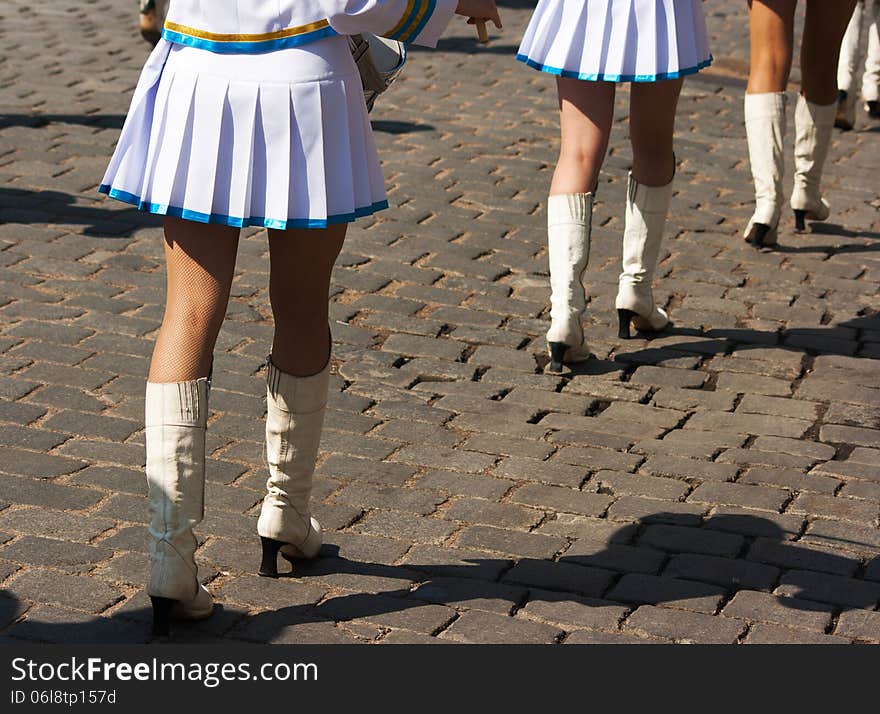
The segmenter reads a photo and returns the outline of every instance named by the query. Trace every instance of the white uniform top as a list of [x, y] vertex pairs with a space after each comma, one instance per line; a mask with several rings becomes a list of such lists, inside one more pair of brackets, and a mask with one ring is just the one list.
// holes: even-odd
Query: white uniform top
[[406, 42], [434, 47], [455, 10], [457, 0], [172, 0], [162, 35], [168, 41], [214, 52], [232, 54], [246, 54], [261, 53], [303, 45], [325, 37], [365, 32]]

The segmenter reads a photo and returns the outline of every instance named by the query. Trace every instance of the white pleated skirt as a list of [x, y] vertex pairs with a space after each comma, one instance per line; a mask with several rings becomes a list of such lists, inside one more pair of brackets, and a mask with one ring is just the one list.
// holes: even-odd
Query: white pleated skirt
[[619, 82], [647, 82], [678, 78], [698, 71], [711, 63], [706, 25], [701, 0], [540, 0], [524, 35], [516, 58], [534, 68], [555, 75], [583, 80]]
[[322, 228], [330, 224], [349, 222], [387, 207], [384, 182], [363, 97], [362, 84], [345, 37], [331, 37], [299, 47], [260, 54], [220, 54], [160, 41], [144, 67], [120, 138], [99, 190], [145, 211], [201, 222], [239, 227], [259, 226], [282, 230], [288, 228]]

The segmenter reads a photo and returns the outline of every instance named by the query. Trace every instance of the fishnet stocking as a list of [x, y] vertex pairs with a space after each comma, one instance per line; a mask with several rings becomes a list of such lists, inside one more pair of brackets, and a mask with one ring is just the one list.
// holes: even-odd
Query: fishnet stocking
[[208, 376], [214, 347], [226, 310], [234, 271], [239, 229], [165, 218], [165, 252], [167, 271], [167, 292], [165, 313], [152, 358], [149, 381], [162, 383], [194, 380]]

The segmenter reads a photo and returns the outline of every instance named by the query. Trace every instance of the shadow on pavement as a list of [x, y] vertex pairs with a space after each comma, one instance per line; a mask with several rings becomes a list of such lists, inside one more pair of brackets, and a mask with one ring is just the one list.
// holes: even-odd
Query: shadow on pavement
[[419, 124], [411, 122], [394, 120], [374, 120], [370, 121], [374, 131], [396, 135], [420, 132], [428, 132], [436, 130], [434, 126], [427, 124]]
[[810, 245], [786, 245], [778, 244], [764, 249], [772, 252], [796, 254], [807, 253], [832, 253], [836, 254], [867, 253], [880, 251], [880, 233], [872, 231], [853, 231], [838, 224], [821, 222], [812, 222], [810, 226], [810, 235], [825, 235], [876, 240], [879, 242], [866, 245], [862, 244], [828, 245], [824, 246]]
[[[493, 557], [454, 560], [454, 549], [450, 549], [450, 561], [386, 565], [343, 557], [338, 546], [326, 543], [318, 560], [297, 563], [277, 581], [258, 579], [250, 592], [271, 591], [277, 607], [250, 615], [234, 604], [218, 605], [212, 618], [201, 623], [178, 623], [172, 639], [181, 642], [228, 639], [256, 642], [297, 642], [295, 626], [361, 620], [382, 624], [384, 616], [431, 604], [485, 609], [506, 615], [532, 602], [564, 603], [572, 600], [588, 608], [625, 607], [629, 612], [642, 605], [657, 605], [715, 614], [740, 590], [785, 593], [774, 597], [779, 606], [802, 612], [838, 613], [850, 609], [874, 609], [880, 600], [880, 582], [851, 579], [848, 591], [839, 586], [830, 596], [827, 576], [858, 577], [865, 566], [858, 555], [835, 554], [820, 546], [809, 548], [792, 541], [777, 523], [757, 515], [717, 514], [701, 523], [698, 515], [660, 511], [616, 530], [599, 545], [589, 539], [574, 539], [559, 560]], [[104, 643], [148, 641], [150, 616], [148, 607], [126, 608], [107, 618], [83, 614], [73, 619], [27, 617], [23, 605], [11, 591], [0, 591], [0, 623], [14, 622], [1, 636], [7, 645], [19, 641]], [[307, 586], [312, 579], [340, 575], [362, 576], [383, 587], [388, 580], [401, 580], [400, 588], [332, 595], [317, 604], [284, 604], [285, 581]], [[872, 546], [850, 541], [839, 544], [858, 552], [871, 552]], [[253, 538], [253, 566], [258, 564], [258, 540]], [[751, 612], [736, 611], [738, 618], [751, 619]]]
[[12, 127], [24, 127], [39, 128], [54, 123], [58, 123], [89, 126], [106, 129], [121, 129], [125, 119], [125, 115], [106, 115], [102, 114], [86, 115], [64, 114], [13, 114], [5, 113], [0, 115], [0, 129]]
[[[78, 205], [77, 201], [87, 200], [72, 194], [53, 190], [28, 190], [0, 187], [0, 225], [7, 223], [40, 224], [72, 224], [85, 226], [83, 234], [94, 237], [118, 238], [130, 236], [134, 231], [148, 227], [158, 227], [161, 223], [160, 217], [131, 208], [117, 208], [113, 210], [99, 207], [103, 196], [94, 192], [95, 206]], [[114, 206], [123, 206], [114, 201]]]
[[[630, 351], [618, 350], [613, 360], [619, 362], [651, 365], [688, 354], [714, 356], [757, 349], [778, 349], [809, 354], [834, 355], [868, 359], [876, 359], [869, 355], [861, 355], [856, 352], [858, 331], [880, 331], [880, 313], [865, 309], [869, 314], [862, 315], [825, 327], [803, 328], [789, 328], [776, 331], [765, 331], [741, 328], [716, 328], [704, 330], [673, 325], [655, 335], [644, 335], [644, 339], [663, 339], [663, 344], [658, 347], [647, 347]], [[676, 336], [705, 338], [705, 341], [695, 340], [675, 342], [670, 339]], [[589, 362], [572, 370], [572, 374], [591, 373], [579, 371], [589, 368]], [[602, 365], [613, 365], [612, 360], [589, 360]], [[852, 330], [852, 334], [841, 332], [841, 328]]]

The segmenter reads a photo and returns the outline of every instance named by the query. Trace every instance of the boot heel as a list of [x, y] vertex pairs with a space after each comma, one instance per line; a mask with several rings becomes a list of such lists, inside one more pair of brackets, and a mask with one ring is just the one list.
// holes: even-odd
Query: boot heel
[[171, 611], [176, 601], [168, 598], [151, 596], [151, 600], [153, 608], [153, 637], [168, 637], [170, 630], [170, 619]]
[[758, 248], [771, 245], [776, 242], [776, 228], [770, 226], [762, 223], [754, 223], [750, 232], [746, 240], [753, 245]]
[[259, 575], [265, 577], [278, 578], [277, 561], [278, 554], [284, 543], [267, 537], [261, 537], [262, 549], [262, 559], [259, 571]]
[[807, 211], [799, 209], [794, 209], [795, 225], [795, 230], [798, 232], [806, 232], [806, 225], [805, 221], [807, 216]]
[[551, 359], [549, 371], [555, 373], [561, 373], [563, 370], [563, 359], [566, 352], [569, 348], [567, 344], [559, 342], [551, 342], [549, 344]]
[[617, 309], [619, 324], [618, 338], [623, 339], [631, 339], [631, 321], [638, 315], [634, 311], [623, 309]]

